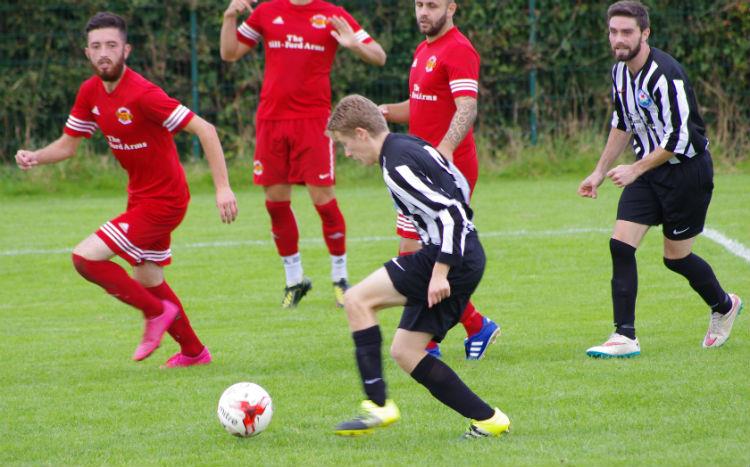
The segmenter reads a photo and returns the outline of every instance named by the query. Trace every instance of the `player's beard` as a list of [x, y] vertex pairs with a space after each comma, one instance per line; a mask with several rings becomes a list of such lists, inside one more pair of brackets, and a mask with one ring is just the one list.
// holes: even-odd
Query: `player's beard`
[[422, 30], [423, 23], [418, 20], [418, 27], [423, 34], [428, 37], [433, 37], [439, 34], [445, 25], [447, 21], [447, 9], [443, 16], [429, 26], [429, 29], [425, 30]]
[[612, 52], [616, 60], [624, 62], [628, 62], [637, 56], [641, 50], [641, 44], [640, 39], [638, 43], [634, 48], [630, 49], [630, 52], [623, 56], [619, 56], [617, 51], [613, 47]]
[[125, 66], [124, 62], [125, 62], [124, 54], [119, 57], [119, 60], [115, 61], [108, 60], [111, 65], [107, 71], [102, 71], [97, 64], [92, 63], [91, 65], [96, 75], [100, 77], [102, 81], [109, 82], [116, 82], [122, 75]]

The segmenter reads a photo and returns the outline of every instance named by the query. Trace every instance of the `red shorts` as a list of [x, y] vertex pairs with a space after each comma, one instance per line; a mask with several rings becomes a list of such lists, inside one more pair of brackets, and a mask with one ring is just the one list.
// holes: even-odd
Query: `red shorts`
[[256, 126], [256, 145], [253, 170], [255, 184], [265, 186], [280, 184], [301, 184], [317, 186], [334, 186], [335, 152], [333, 142], [325, 133], [328, 117], [318, 118], [286, 120], [268, 120], [258, 119]]
[[177, 228], [184, 217], [187, 210], [187, 204], [183, 207], [175, 207], [158, 203], [141, 203], [135, 206], [128, 206], [127, 211], [102, 225], [96, 232], [97, 236], [103, 240], [112, 251], [133, 266], [139, 265], [146, 261], [150, 261], [162, 266], [166, 266], [171, 263], [171, 232]]
[[[478, 178], [478, 161], [476, 156], [473, 152], [470, 157], [458, 158], [454, 160], [454, 164], [462, 173], [467, 180], [472, 194]], [[420, 236], [411, 221], [404, 215], [397, 213], [396, 232], [400, 238], [416, 240], [421, 240]]]

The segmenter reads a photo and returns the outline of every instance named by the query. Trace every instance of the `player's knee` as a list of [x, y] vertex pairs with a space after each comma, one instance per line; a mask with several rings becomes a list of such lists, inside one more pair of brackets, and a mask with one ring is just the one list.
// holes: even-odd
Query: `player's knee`
[[76, 270], [79, 274], [85, 278], [89, 277], [88, 276], [88, 269], [87, 264], [88, 266], [89, 261], [82, 256], [74, 252], [73, 252], [71, 256], [72, 262]]
[[635, 257], [636, 248], [626, 243], [621, 241], [614, 238], [610, 238], [610, 251], [613, 258], [628, 258]]
[[400, 366], [407, 360], [408, 353], [404, 347], [397, 342], [395, 340], [390, 347], [390, 354], [396, 363]]

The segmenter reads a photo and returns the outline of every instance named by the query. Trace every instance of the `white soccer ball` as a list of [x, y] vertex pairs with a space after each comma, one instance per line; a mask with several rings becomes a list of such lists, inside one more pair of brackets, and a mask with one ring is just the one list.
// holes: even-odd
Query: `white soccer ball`
[[230, 434], [241, 437], [252, 437], [264, 431], [270, 423], [273, 413], [272, 398], [260, 385], [248, 382], [239, 382], [226, 389], [220, 398], [218, 405], [217, 414], [221, 423]]

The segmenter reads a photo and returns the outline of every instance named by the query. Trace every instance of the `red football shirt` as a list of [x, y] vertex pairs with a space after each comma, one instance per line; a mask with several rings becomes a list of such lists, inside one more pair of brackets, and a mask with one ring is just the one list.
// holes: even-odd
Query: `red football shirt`
[[170, 97], [160, 88], [129, 68], [126, 68], [123, 78], [112, 93], [107, 93], [99, 76], [93, 76], [82, 84], [64, 129], [69, 136], [90, 138], [97, 128], [101, 129], [114, 155], [129, 175], [128, 192], [129, 204], [145, 200], [157, 200], [177, 206], [186, 205], [190, 198], [184, 172], [173, 139], [173, 134], [185, 127], [195, 114], [178, 101]]
[[321, 0], [314, 0], [309, 4], [300, 6], [292, 4], [289, 0], [272, 0], [258, 5], [250, 16], [237, 28], [238, 41], [253, 47], [263, 39], [265, 52], [265, 69], [257, 117], [263, 119], [292, 119], [325, 117], [329, 115], [331, 106], [330, 72], [338, 45], [336, 39], [330, 34], [333, 29], [329, 19], [333, 15], [342, 17], [351, 25], [357, 39], [364, 44], [373, 41], [351, 15], [342, 8]]
[[[424, 41], [416, 48], [409, 79], [409, 132], [436, 147], [446, 134], [456, 109], [454, 99], [463, 96], [477, 97], [480, 60], [479, 55], [470, 42], [455, 26], [445, 34], [433, 42]], [[461, 159], [467, 157], [477, 157], [472, 128], [454, 152], [454, 159]]]

